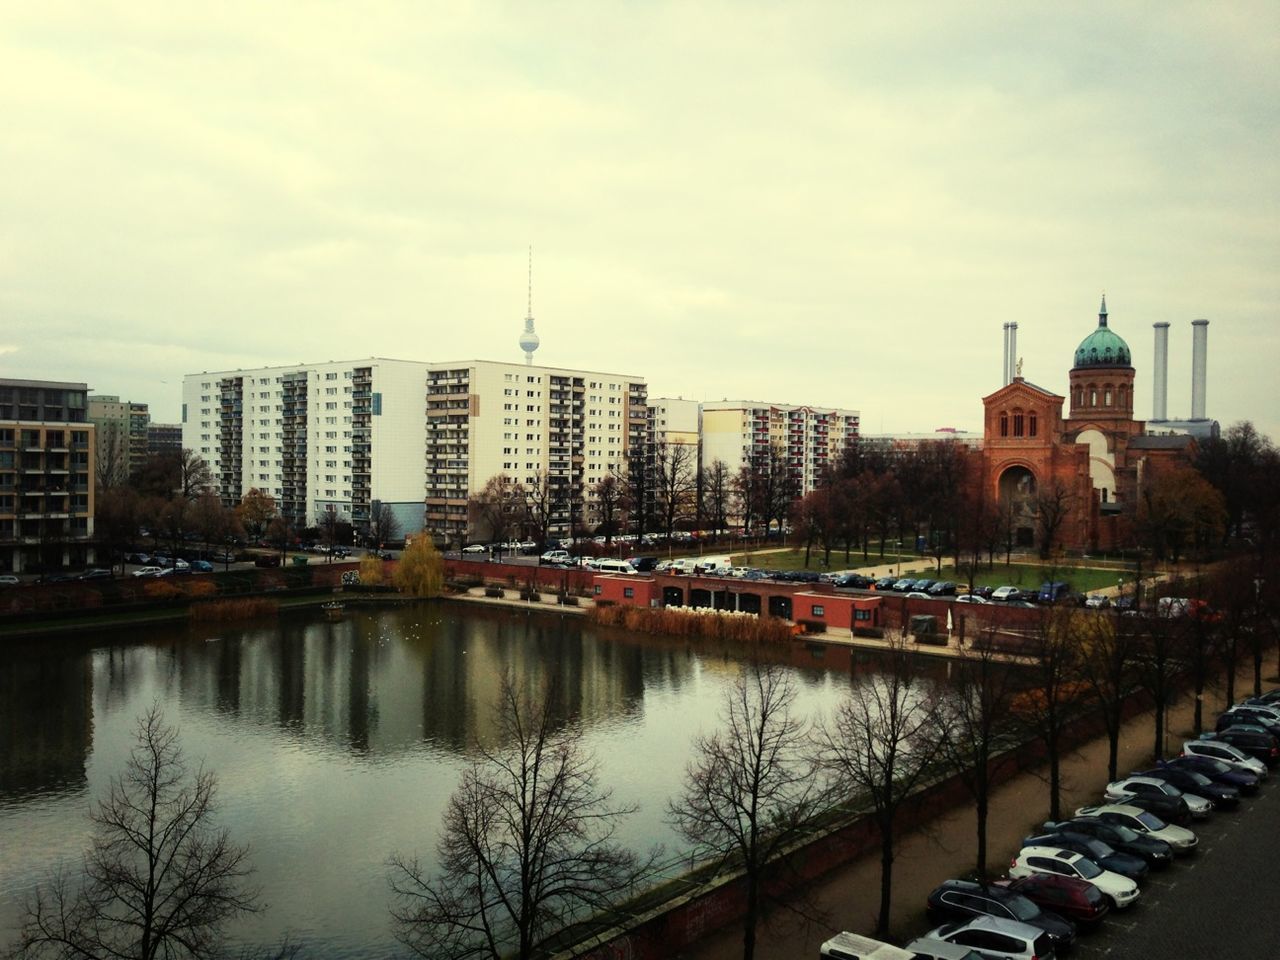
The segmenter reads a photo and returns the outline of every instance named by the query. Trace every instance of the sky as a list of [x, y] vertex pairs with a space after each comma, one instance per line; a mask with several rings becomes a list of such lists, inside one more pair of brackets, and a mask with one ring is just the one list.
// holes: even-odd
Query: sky
[[981, 428], [981, 397], [1001, 386], [1003, 323], [1017, 320], [1024, 377], [1065, 395], [1073, 349], [1094, 327], [1104, 291], [1113, 327], [1133, 348], [1138, 417], [1151, 415], [1153, 322], [1169, 321], [1169, 416], [1190, 416], [1191, 319], [1209, 318], [1207, 412], [1225, 426], [1246, 418], [1280, 440], [1280, 5], [1272, 0], [1179, 4], [555, 2], [523, 3], [23, 3], [0, 0], [0, 376], [85, 381], [93, 390], [151, 403], [153, 420], [177, 421], [184, 373], [377, 356], [430, 361], [519, 360], [530, 245], [539, 364], [642, 375], [652, 396], [750, 400], [860, 409], [865, 433]]

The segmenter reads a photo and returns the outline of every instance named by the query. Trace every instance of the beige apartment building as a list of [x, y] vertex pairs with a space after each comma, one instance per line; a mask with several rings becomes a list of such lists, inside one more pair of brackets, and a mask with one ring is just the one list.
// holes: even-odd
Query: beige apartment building
[[93, 562], [94, 470], [95, 463], [94, 426], [87, 421], [87, 384], [81, 383], [0, 379], [0, 573], [47, 572], [86, 566]]
[[647, 387], [643, 378], [629, 374], [586, 371], [518, 363], [475, 360], [431, 365], [426, 387], [426, 529], [450, 545], [471, 537], [467, 503], [495, 476], [502, 474], [526, 487], [546, 483], [556, 505], [551, 530], [564, 535], [577, 525], [593, 523], [594, 487], [615, 468], [624, 464], [629, 451], [645, 443], [648, 426]]
[[96, 427], [96, 472], [95, 481], [99, 486], [110, 487], [123, 485], [145, 462], [149, 455], [148, 433], [150, 421], [149, 406], [145, 403], [125, 401], [114, 395], [96, 395], [88, 399], [88, 418]]
[[702, 465], [704, 469], [720, 459], [735, 473], [776, 447], [785, 457], [800, 497], [816, 488], [825, 469], [838, 463], [845, 449], [859, 439], [860, 416], [857, 410], [801, 405], [777, 404], [747, 401], [722, 401], [701, 403]]

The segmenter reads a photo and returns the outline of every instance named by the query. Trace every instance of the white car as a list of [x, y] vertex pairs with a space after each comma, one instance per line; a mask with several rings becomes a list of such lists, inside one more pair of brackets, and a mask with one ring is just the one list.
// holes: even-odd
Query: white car
[[819, 960], [887, 960], [913, 960], [917, 955], [892, 945], [857, 934], [842, 931], [825, 942], [820, 947]]
[[132, 572], [132, 577], [154, 577], [161, 573], [163, 568], [149, 565], [140, 567]]
[[1106, 822], [1123, 825], [1141, 834], [1165, 841], [1178, 853], [1190, 853], [1199, 842], [1194, 832], [1180, 826], [1169, 824], [1150, 812], [1125, 804], [1106, 804], [1079, 808], [1074, 815], [1078, 817], [1096, 817]]
[[485, 553], [488, 549], [485, 545], [479, 544], [471, 544], [463, 548], [462, 552], [465, 553], [474, 554]]
[[906, 947], [915, 953], [915, 943], [938, 941], [965, 947], [978, 952], [979, 957], [1003, 960], [1034, 960], [1054, 957], [1054, 950], [1049, 935], [1039, 928], [1017, 921], [985, 915], [980, 915], [942, 925]]
[[988, 600], [980, 596], [969, 594], [962, 594], [954, 598], [956, 603], [987, 604]]
[[1076, 852], [1049, 846], [1029, 846], [1022, 849], [1013, 860], [1008, 871], [1009, 876], [1016, 879], [1036, 874], [1051, 874], [1084, 880], [1092, 884], [1110, 899], [1115, 908], [1123, 909], [1133, 904], [1140, 895], [1136, 882], [1119, 874], [1104, 869], [1092, 860]]
[[1018, 596], [1020, 593], [1020, 589], [1013, 586], [1006, 585], [998, 588], [991, 593], [991, 599], [997, 601], [1005, 601]]
[[19, 584], [19, 579], [17, 576], [9, 574], [0, 575], [0, 586], [15, 586]]
[[190, 564], [185, 560], [177, 557], [173, 562], [173, 570], [181, 572], [190, 572]]
[[1265, 780], [1269, 774], [1265, 763], [1245, 754], [1226, 742], [1195, 740], [1184, 742], [1182, 750], [1183, 755], [1207, 757], [1221, 761], [1240, 771], [1254, 774], [1260, 780]]
[[1125, 779], [1109, 783], [1104, 792], [1106, 799], [1123, 804], [1129, 797], [1141, 794], [1161, 794], [1166, 796], [1182, 798], [1194, 818], [1203, 819], [1208, 817], [1213, 808], [1213, 804], [1205, 798], [1185, 793], [1171, 783], [1152, 777], [1132, 776]]
[[925, 592], [919, 591], [912, 591], [905, 595], [906, 599], [917, 599], [932, 600], [937, 598]]
[[1086, 608], [1093, 609], [1105, 609], [1111, 606], [1110, 600], [1107, 596], [1099, 594], [1088, 595], [1085, 604]]

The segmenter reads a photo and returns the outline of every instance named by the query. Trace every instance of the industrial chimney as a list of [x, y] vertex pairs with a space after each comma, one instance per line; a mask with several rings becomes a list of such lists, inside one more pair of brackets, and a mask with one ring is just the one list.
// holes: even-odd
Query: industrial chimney
[[1158, 422], [1167, 420], [1167, 371], [1169, 322], [1158, 322], [1153, 325], [1155, 333], [1154, 350], [1153, 405], [1152, 420]]
[[1202, 420], [1206, 418], [1206, 374], [1207, 352], [1207, 329], [1209, 322], [1206, 318], [1192, 321], [1193, 332], [1192, 379], [1191, 420]]
[[1012, 382], [1016, 375], [1017, 365], [1017, 333], [1018, 325], [1016, 321], [1009, 324], [1009, 361], [1007, 375], [1007, 382]]
[[1003, 341], [1002, 374], [1001, 372], [1002, 386], [1006, 385], [1010, 382], [1009, 343], [1009, 332], [1010, 324], [1006, 321], [1003, 325]]

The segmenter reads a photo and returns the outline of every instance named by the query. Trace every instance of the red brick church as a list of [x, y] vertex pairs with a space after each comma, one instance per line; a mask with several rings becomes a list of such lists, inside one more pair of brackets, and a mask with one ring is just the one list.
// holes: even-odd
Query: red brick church
[[1040, 512], [1056, 501], [1066, 510], [1052, 546], [1085, 551], [1109, 550], [1125, 544], [1143, 476], [1167, 462], [1189, 462], [1194, 453], [1194, 441], [1189, 436], [1146, 436], [1145, 422], [1134, 419], [1135, 373], [1128, 344], [1109, 327], [1104, 295], [1096, 328], [1077, 347], [1069, 374], [1069, 416], [1063, 416], [1064, 397], [1022, 378], [1020, 366], [1010, 382], [985, 398], [984, 440], [981, 452], [981, 482], [988, 501], [1012, 504], [1016, 542], [1026, 546], [1038, 545], [1041, 538]]

